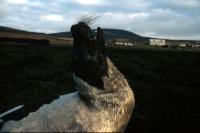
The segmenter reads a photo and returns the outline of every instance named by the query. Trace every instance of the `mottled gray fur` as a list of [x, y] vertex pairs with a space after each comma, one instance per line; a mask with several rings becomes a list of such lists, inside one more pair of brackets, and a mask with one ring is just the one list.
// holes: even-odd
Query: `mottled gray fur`
[[9, 121], [5, 123], [3, 127], [0, 131], [23, 132], [81, 132], [79, 131], [88, 132], [115, 132], [124, 131], [128, 123], [132, 113], [134, 106], [135, 102], [133, 93], [125, 78], [117, 69], [110, 60], [111, 59], [107, 58], [108, 66], [108, 76], [102, 77], [105, 84], [104, 87], [106, 89], [99, 89], [90, 85], [75, 75], [74, 76], [74, 80], [76, 84], [77, 92], [65, 95], [59, 97], [59, 99], [55, 100], [50, 104], [46, 104], [41, 107], [35, 112], [31, 113], [23, 119], [19, 121]]

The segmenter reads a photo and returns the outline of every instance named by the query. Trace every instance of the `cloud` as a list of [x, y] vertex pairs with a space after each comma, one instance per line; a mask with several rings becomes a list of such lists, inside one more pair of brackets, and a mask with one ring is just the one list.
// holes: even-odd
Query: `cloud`
[[105, 4], [105, 1], [103, 0], [74, 0], [76, 3], [84, 5], [100, 5]]
[[150, 16], [149, 15], [149, 13], [145, 13], [141, 12], [143, 13], [132, 13], [128, 16], [131, 18], [144, 17]]
[[[115, 13], [109, 12], [104, 12], [106, 13], [102, 13], [100, 18], [99, 18], [97, 22], [99, 26], [101, 24], [102, 27], [107, 28], [114, 28], [130, 30], [134, 31], [133, 30], [131, 27], [135, 24], [134, 23], [138, 21], [143, 21], [147, 16], [148, 18], [149, 14], [148, 12], [137, 12], [129, 13], [119, 12]], [[135, 30], [134, 32], [136, 32]]]
[[14, 4], [26, 4], [30, 1], [26, 0], [5, 0], [9, 3]]
[[200, 6], [200, 1], [198, 0], [177, 0], [175, 1], [171, 1], [171, 4], [173, 4], [177, 6], [183, 7], [187, 7], [196, 8]]
[[169, 1], [165, 0], [163, 2], [166, 4], [173, 6], [172, 5], [179, 7], [188, 8], [196, 8], [200, 7], [200, 1], [198, 0], [183, 0]]
[[112, 28], [125, 29], [136, 33], [141, 35], [148, 36], [157, 37], [172, 38], [195, 39], [200, 39], [200, 29], [198, 25], [200, 22], [200, 1], [198, 0], [140, 0], [72, 0], [14, 0], [0, 0], [0, 25], [17, 28], [24, 29], [22, 30], [36, 31], [49, 33], [50, 32], [56, 32], [69, 31], [72, 24], [76, 23], [81, 16], [88, 13], [93, 13], [96, 15], [101, 15], [101, 17], [97, 20], [96, 25], [106, 28]]
[[42, 19], [50, 21], [63, 21], [63, 16], [59, 15], [51, 14], [52, 15], [41, 16], [41, 20]]
[[174, 10], [185, 13], [188, 12], [189, 14], [193, 13], [192, 14], [195, 12], [198, 12], [199, 14], [200, 2], [199, 0], [161, 0], [163, 1], [159, 0], [155, 0], [155, 2], [151, 3], [151, 5], [152, 7], [150, 8], [166, 8]]
[[161, 37], [174, 39], [178, 38], [187, 39], [199, 39], [200, 36], [198, 36], [200, 32], [200, 29], [196, 27], [198, 27], [198, 23], [200, 23], [200, 16], [195, 16], [197, 17], [191, 18], [190, 16], [168, 9], [155, 9], [151, 11], [149, 16], [142, 21], [137, 22], [135, 26], [132, 27], [138, 32], [146, 36]]
[[0, 21], [4, 21], [2, 20], [5, 19], [8, 14], [9, 11], [8, 10], [6, 7], [7, 7], [7, 4], [3, 3], [0, 3]]
[[45, 5], [43, 3], [35, 1], [34, 2], [32, 1], [28, 3], [27, 2], [27, 6], [28, 6], [36, 8], [43, 8]]
[[[199, 33], [200, 33], [200, 29], [198, 27], [197, 29], [199, 22], [200, 24], [200, 16], [197, 17], [197, 16], [191, 19], [191, 16], [186, 15], [175, 11], [170, 9], [163, 9], [159, 8], [157, 9], [152, 9], [151, 11], [147, 12], [140, 12], [126, 13], [122, 12], [116, 13], [108, 12], [101, 15], [103, 16], [99, 19], [98, 23], [100, 23], [103, 27], [110, 28], [117, 28], [129, 30], [138, 34], [146, 36], [157, 37], [166, 38], [177, 39], [175, 38], [181, 39], [179, 38], [186, 39], [198, 39], [200, 38]], [[108, 23], [108, 22], [112, 22], [113, 23]]]

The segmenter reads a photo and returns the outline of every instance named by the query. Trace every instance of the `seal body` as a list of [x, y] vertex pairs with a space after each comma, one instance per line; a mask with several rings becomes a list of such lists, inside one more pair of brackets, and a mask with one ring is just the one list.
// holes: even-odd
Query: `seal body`
[[9, 121], [5, 123], [3, 127], [0, 131], [7, 132], [73, 132], [120, 132], [125, 130], [128, 123], [130, 119], [134, 106], [134, 96], [132, 91], [126, 80], [120, 72], [119, 72], [108, 58], [107, 60], [109, 68], [108, 73], [110, 75], [103, 80], [109, 83], [104, 86], [111, 89], [102, 90], [90, 85], [86, 82], [80, 78], [74, 75], [74, 81], [76, 82], [77, 92], [61, 96], [49, 104], [43, 105], [38, 111], [31, 113], [23, 119], [19, 121]]
[[71, 30], [74, 41], [72, 59], [73, 70], [74, 74], [73, 76], [76, 86], [77, 92], [71, 94], [63, 95], [58, 99], [49, 104], [44, 105], [35, 112], [30, 113], [29, 115], [21, 120], [17, 121], [9, 121], [4, 124], [1, 131], [8, 132], [78, 132], [120, 132], [125, 130], [128, 123], [130, 119], [134, 106], [135, 102], [133, 93], [124, 76], [118, 70], [110, 60], [107, 56], [105, 50], [105, 42], [102, 28], [97, 28], [97, 33], [96, 38], [92, 33], [90, 27], [82, 22], [72, 26]]

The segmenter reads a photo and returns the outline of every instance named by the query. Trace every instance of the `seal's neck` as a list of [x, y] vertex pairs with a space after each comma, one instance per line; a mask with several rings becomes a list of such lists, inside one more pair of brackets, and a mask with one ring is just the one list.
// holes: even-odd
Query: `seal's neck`
[[133, 95], [133, 94], [125, 78], [124, 77], [117, 69], [110, 60], [111, 59], [107, 58], [108, 68], [108, 76], [106, 76], [102, 77], [102, 81], [104, 82], [104, 89], [99, 88], [91, 85], [74, 74], [73, 76], [76, 84], [76, 88], [79, 92], [81, 96], [91, 102], [91, 104], [98, 108], [100, 108], [110, 106], [120, 106], [125, 102], [132, 99]]

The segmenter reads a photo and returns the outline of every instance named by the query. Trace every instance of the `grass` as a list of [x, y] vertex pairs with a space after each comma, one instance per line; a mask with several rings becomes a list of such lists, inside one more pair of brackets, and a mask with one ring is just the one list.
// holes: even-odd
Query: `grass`
[[[62, 37], [55, 37], [45, 34], [47, 35], [43, 34], [39, 34], [27, 33], [28, 34], [24, 33], [18, 33], [8, 32], [4, 32], [0, 31], [0, 42], [1, 42], [4, 40], [2, 39], [9, 38], [12, 43], [16, 41], [17, 40], [24, 40], [22, 39], [31, 40], [36, 40], [34, 41], [41, 40], [48, 40], [51, 46], [52, 45], [62, 46], [65, 45], [72, 45], [73, 43], [72, 38]], [[7, 42], [9, 42], [8, 39]]]
[[[126, 77], [131, 87], [133, 88], [136, 100], [136, 104], [133, 115], [127, 128], [127, 131], [142, 132], [169, 132], [173, 131], [190, 132], [200, 131], [199, 127], [200, 119], [199, 97], [200, 75], [200, 52], [196, 51], [174, 50], [150, 49], [134, 48], [130, 49], [122, 48], [108, 48], [108, 54], [114, 63]], [[40, 103], [33, 109], [35, 110], [44, 103], [47, 103], [56, 98], [57, 96], [75, 91], [72, 78], [71, 57], [71, 47], [32, 46], [2, 45], [1, 43], [0, 48], [0, 113], [21, 104], [32, 105], [37, 102]]]

